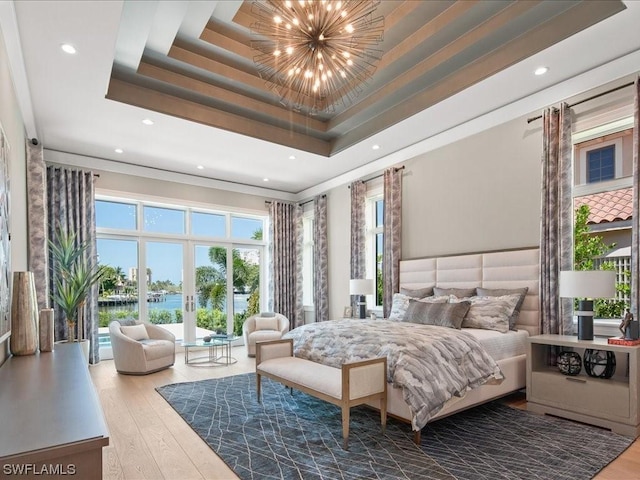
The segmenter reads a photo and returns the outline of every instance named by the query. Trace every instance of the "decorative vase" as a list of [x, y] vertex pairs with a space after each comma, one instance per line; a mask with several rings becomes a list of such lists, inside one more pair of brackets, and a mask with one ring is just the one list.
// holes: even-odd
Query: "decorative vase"
[[608, 350], [604, 350], [586, 349], [584, 353], [584, 364], [585, 370], [588, 376], [609, 379], [614, 375], [616, 368], [616, 361], [615, 352]]
[[41, 309], [39, 315], [39, 348], [41, 352], [49, 352], [53, 351], [54, 343], [54, 310], [49, 308]]
[[582, 360], [580, 356], [577, 352], [569, 351], [564, 351], [559, 354], [557, 360], [557, 365], [560, 372], [566, 375], [573, 376], [577, 375], [580, 373], [582, 366]]
[[32, 272], [14, 272], [13, 277], [11, 311], [11, 327], [10, 348], [12, 355], [28, 355], [35, 354], [38, 348], [38, 310], [34, 278]]

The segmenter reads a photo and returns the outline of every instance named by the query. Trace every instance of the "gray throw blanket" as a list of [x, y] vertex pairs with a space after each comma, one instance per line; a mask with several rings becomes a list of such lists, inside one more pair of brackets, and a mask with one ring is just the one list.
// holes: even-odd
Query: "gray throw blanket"
[[436, 326], [381, 320], [342, 319], [305, 325], [288, 332], [283, 338], [293, 338], [295, 356], [338, 368], [344, 363], [384, 356], [388, 359], [388, 380], [393, 386], [402, 388], [404, 399], [413, 413], [412, 428], [419, 431], [453, 396], [462, 397], [469, 390], [488, 382], [501, 383], [504, 377], [499, 367], [474, 336], [461, 330]]

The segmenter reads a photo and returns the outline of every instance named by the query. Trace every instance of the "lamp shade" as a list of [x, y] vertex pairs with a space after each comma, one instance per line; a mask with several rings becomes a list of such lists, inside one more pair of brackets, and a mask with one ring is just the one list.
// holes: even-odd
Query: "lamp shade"
[[616, 273], [613, 271], [597, 270], [589, 270], [585, 271], [561, 271], [559, 281], [559, 296], [565, 298], [613, 298], [616, 294], [615, 286], [616, 280]]
[[350, 288], [350, 295], [368, 295], [373, 293], [373, 279], [351, 279], [349, 284]]

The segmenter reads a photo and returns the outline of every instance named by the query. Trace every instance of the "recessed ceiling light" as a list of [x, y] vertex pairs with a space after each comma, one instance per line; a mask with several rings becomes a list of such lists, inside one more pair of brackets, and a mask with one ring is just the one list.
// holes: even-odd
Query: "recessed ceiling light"
[[119, 154], [122, 154], [123, 153], [123, 149], [119, 148], [116, 148], [114, 151]]
[[142, 120], [142, 123], [146, 125], [153, 125], [154, 123], [151, 119], [147, 118], [146, 118]]
[[200, 170], [204, 169], [204, 166], [200, 165], [199, 164], [196, 168]]
[[267, 178], [263, 178], [264, 183], [265, 182], [268, 182], [270, 180]]
[[290, 155], [289, 158], [290, 160], [294, 160], [297, 158], [293, 155]]
[[375, 143], [372, 147], [373, 150], [378, 150], [380, 149], [380, 145], [376, 144]]
[[72, 45], [67, 43], [63, 43], [65, 44], [61, 44], [61, 48], [65, 53], [70, 54], [76, 54], [77, 52], [76, 48]]
[[545, 66], [540, 66], [542, 67], [538, 67], [534, 72], [534, 74], [538, 76], [543, 75], [548, 72], [549, 68]]

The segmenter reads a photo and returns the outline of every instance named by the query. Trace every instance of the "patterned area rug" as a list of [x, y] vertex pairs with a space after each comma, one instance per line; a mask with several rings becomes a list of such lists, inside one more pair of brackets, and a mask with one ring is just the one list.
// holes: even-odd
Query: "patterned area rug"
[[194, 430], [230, 467], [241, 479], [438, 479], [442, 480], [549, 479], [560, 480], [589, 479], [626, 449], [633, 440], [601, 429], [555, 418], [536, 415], [493, 402], [430, 424], [423, 430], [421, 447], [414, 445], [409, 425], [389, 419], [385, 435], [381, 433], [378, 413], [363, 407], [352, 408], [349, 452], [342, 449], [340, 408], [296, 391], [292, 395], [281, 385], [263, 378], [263, 404], [257, 404], [255, 397], [255, 374], [243, 375], [163, 386], [156, 389]]

